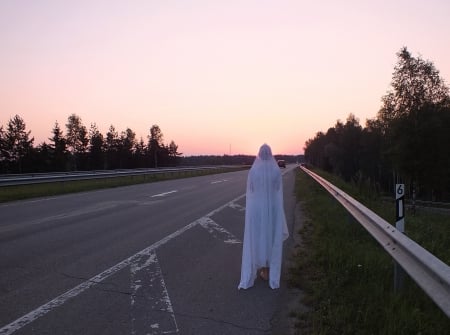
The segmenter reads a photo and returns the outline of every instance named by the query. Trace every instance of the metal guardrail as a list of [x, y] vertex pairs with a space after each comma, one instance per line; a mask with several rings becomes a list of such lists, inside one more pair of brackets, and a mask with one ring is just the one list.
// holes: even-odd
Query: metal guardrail
[[323, 178], [302, 166], [300, 168], [314, 179], [330, 193], [336, 200], [340, 202], [343, 206], [378, 242], [391, 256], [425, 292], [439, 307], [450, 318], [450, 267], [432, 254], [402, 233], [386, 221], [341, 190]]
[[169, 168], [137, 169], [111, 170], [81, 171], [50, 173], [18, 174], [10, 175], [0, 175], [0, 187], [5, 186], [13, 186], [30, 184], [49, 183], [54, 182], [71, 181], [93, 179], [111, 178], [127, 176], [147, 175], [158, 174], [193, 171], [210, 170], [228, 168], [232, 168], [233, 166], [206, 166], [201, 167]]

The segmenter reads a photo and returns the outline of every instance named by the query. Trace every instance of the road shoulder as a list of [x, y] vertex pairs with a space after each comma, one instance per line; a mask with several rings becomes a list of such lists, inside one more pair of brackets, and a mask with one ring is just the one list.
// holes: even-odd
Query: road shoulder
[[[292, 255], [293, 256], [297, 248], [302, 242], [299, 232], [303, 225], [304, 217], [302, 210], [301, 203], [297, 201], [293, 186], [288, 184], [285, 188], [285, 205], [286, 215], [290, 232], [290, 236], [285, 242], [283, 253], [283, 263], [281, 281], [280, 296], [278, 309], [274, 314], [272, 320], [272, 330], [271, 334], [278, 335], [278, 334], [289, 335], [300, 334], [300, 329], [296, 328], [297, 321], [295, 314], [302, 311], [306, 311], [307, 307], [302, 303], [304, 294], [300, 289], [289, 286], [290, 269], [295, 266]], [[295, 176], [292, 178], [292, 184], [295, 184]]]

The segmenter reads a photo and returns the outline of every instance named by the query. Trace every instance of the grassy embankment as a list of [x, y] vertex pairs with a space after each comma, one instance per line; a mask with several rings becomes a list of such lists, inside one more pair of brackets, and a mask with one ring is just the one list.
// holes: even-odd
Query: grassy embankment
[[[305, 218], [304, 226], [300, 232], [304, 244], [298, 248], [294, 257], [297, 265], [291, 270], [290, 283], [306, 292], [305, 303], [310, 307], [307, 313], [292, 313], [302, 334], [440, 334], [448, 334], [450, 327], [450, 320], [410, 278], [406, 278], [402, 289], [398, 293], [394, 292], [394, 267], [392, 259], [384, 250], [355, 220], [350, 217], [342, 206], [304, 172], [298, 171], [296, 179], [296, 187], [297, 199], [301, 202]], [[405, 233], [414, 240], [446, 263], [450, 265], [450, 215], [419, 212], [414, 216], [407, 212], [405, 216]], [[386, 203], [366, 196], [354, 185], [345, 184], [333, 176], [320, 174], [364, 204], [389, 222], [395, 220], [395, 204]]]
[[170, 179], [194, 177], [202, 175], [213, 174], [235, 171], [248, 168], [248, 166], [240, 167], [225, 167], [218, 169], [212, 169], [181, 171], [172, 171], [155, 174], [129, 176], [73, 181], [67, 181], [47, 183], [0, 187], [0, 202], [4, 202], [46, 196], [51, 196], [77, 192], [88, 191], [98, 189], [117, 187], [136, 184], [161, 181]]

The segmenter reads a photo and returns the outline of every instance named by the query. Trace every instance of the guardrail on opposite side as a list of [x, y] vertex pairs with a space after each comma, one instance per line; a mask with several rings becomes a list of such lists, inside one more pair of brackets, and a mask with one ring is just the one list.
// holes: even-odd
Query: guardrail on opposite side
[[449, 318], [450, 316], [450, 267], [435, 256], [402, 233], [386, 221], [341, 190], [323, 178], [302, 166], [299, 167], [314, 179], [330, 193], [378, 242], [391, 256], [425, 292], [438, 306]]
[[0, 186], [11, 186], [44, 183], [93, 179], [112, 178], [126, 176], [130, 176], [158, 174], [173, 172], [178, 172], [195, 171], [220, 169], [225, 167], [230, 168], [234, 166], [206, 166], [202, 167], [194, 167], [172, 168], [135, 169], [113, 170], [78, 171], [54, 173], [39, 173], [27, 174], [5, 175], [0, 175]]

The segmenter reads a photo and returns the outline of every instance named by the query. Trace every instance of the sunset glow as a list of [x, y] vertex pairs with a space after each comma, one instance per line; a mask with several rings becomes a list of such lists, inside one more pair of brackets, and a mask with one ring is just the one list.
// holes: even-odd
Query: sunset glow
[[433, 62], [447, 83], [450, 79], [450, 2], [446, 0], [356, 1], [194, 1], [37, 1], [0, 1], [0, 124], [5, 127], [10, 118], [17, 114], [23, 118], [37, 145], [48, 140], [56, 120], [64, 130], [69, 115], [74, 113], [80, 116], [86, 127], [95, 122], [104, 135], [112, 124], [119, 132], [130, 128], [146, 141], [151, 125], [158, 124], [164, 135], [164, 143], [175, 141], [183, 155], [219, 154], [256, 154], [261, 143], [271, 144], [274, 154], [298, 154], [303, 152], [304, 143], [318, 131], [324, 131], [352, 113], [364, 124], [366, 119], [375, 117], [381, 104], [381, 98], [389, 88], [398, 50], [405, 46], [413, 53]]

